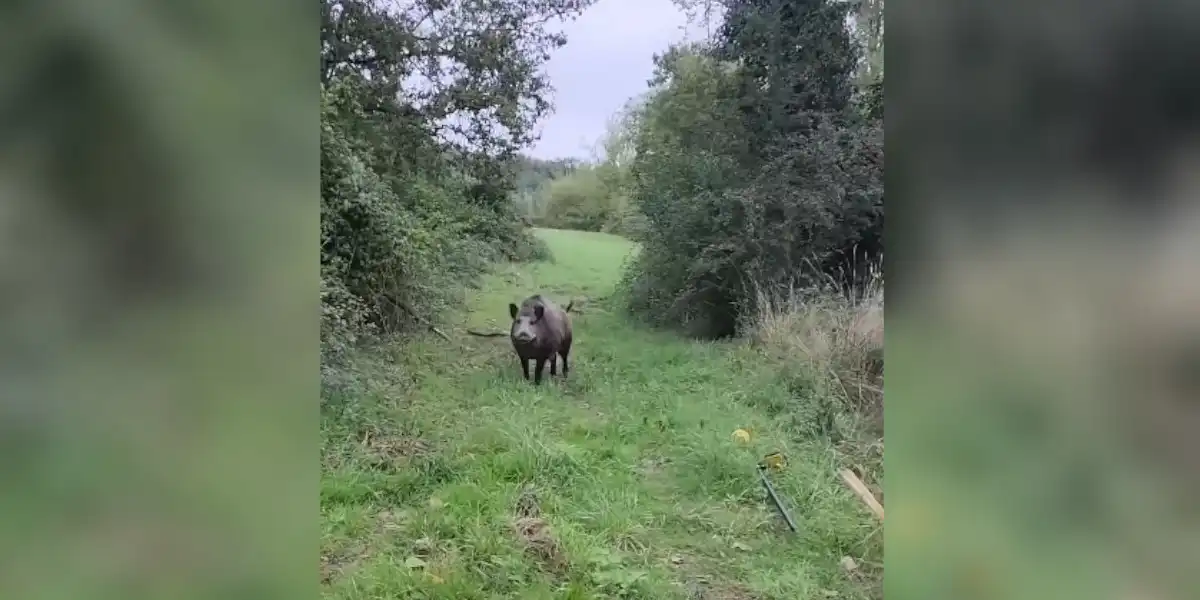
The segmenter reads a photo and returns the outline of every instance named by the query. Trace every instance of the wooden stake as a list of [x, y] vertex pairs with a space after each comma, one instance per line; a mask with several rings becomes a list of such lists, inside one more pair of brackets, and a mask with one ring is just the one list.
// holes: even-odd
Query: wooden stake
[[884, 521], [884, 507], [877, 500], [872, 493], [853, 471], [846, 469], [842, 469], [840, 473], [842, 478], [876, 516], [880, 521]]

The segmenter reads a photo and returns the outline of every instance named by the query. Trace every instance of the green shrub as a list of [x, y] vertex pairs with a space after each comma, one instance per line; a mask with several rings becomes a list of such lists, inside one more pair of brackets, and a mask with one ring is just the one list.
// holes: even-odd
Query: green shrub
[[359, 92], [353, 82], [337, 82], [323, 93], [321, 124], [321, 208], [322, 341], [325, 358], [331, 366], [361, 339], [375, 334], [406, 331], [419, 324], [413, 313], [431, 321], [457, 299], [464, 284], [470, 285], [495, 260], [546, 260], [549, 254], [545, 244], [533, 237], [508, 201], [490, 202], [479, 194], [479, 186], [463, 176], [430, 177], [426, 173], [390, 167], [386, 179], [375, 170], [385, 161], [379, 156], [380, 147], [363, 138], [370, 133], [370, 122], [358, 99]]

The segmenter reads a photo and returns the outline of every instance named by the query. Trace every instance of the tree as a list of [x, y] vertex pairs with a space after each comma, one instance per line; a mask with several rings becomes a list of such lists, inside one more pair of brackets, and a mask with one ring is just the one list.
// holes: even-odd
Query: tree
[[643, 249], [625, 275], [631, 310], [657, 323], [685, 326], [699, 336], [722, 336], [736, 333], [741, 317], [754, 312], [758, 290], [811, 285], [862, 256], [869, 260], [882, 252], [882, 103], [876, 109], [863, 104], [868, 95], [855, 93], [860, 52], [846, 25], [852, 5], [826, 0], [724, 0], [721, 26], [711, 42], [673, 48], [658, 59], [653, 93], [640, 114], [633, 170], [633, 202], [646, 217], [648, 230]]
[[322, 327], [324, 347], [335, 354], [363, 330], [397, 331], [414, 322], [414, 313], [430, 319], [455, 298], [459, 287], [479, 274], [491, 259], [521, 260], [546, 255], [525, 229], [510, 200], [515, 178], [515, 152], [532, 140], [534, 122], [548, 111], [547, 84], [539, 69], [551, 50], [564, 42], [561, 36], [546, 31], [546, 20], [576, 15], [591, 0], [322, 0], [320, 80], [322, 87]]
[[544, 26], [551, 19], [573, 18], [593, 0], [404, 0], [389, 3], [367, 0], [322, 0], [321, 56], [322, 82], [327, 83], [338, 75], [356, 74], [371, 82], [376, 92], [374, 105], [366, 109], [413, 111], [442, 139], [490, 157], [506, 157], [533, 141], [533, 124], [551, 109], [546, 96], [549, 84], [539, 70], [551, 51], [566, 42], [561, 34], [548, 32]]
[[884, 0], [858, 0], [858, 8], [854, 16], [855, 38], [861, 49], [862, 57], [860, 68], [859, 85], [868, 86], [883, 79], [884, 64]]

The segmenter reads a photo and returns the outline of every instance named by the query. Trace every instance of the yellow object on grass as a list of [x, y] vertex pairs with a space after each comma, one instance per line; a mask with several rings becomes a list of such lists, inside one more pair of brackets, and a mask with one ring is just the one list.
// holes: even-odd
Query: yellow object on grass
[[775, 452], [764, 456], [764, 463], [769, 469], [778, 470], [784, 468], [786, 465], [786, 459], [780, 452]]
[[748, 444], [752, 438], [748, 430], [739, 428], [733, 432], [732, 437], [735, 441], [741, 444]]

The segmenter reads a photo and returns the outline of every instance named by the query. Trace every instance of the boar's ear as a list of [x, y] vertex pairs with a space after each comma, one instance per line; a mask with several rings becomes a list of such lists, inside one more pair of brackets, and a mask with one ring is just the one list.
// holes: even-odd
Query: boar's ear
[[516, 304], [510, 302], [509, 306], [510, 318], [515, 319], [518, 313], [518, 308]]
[[534, 313], [537, 319], [541, 320], [544, 316], [544, 305], [539, 304], [534, 307]]

